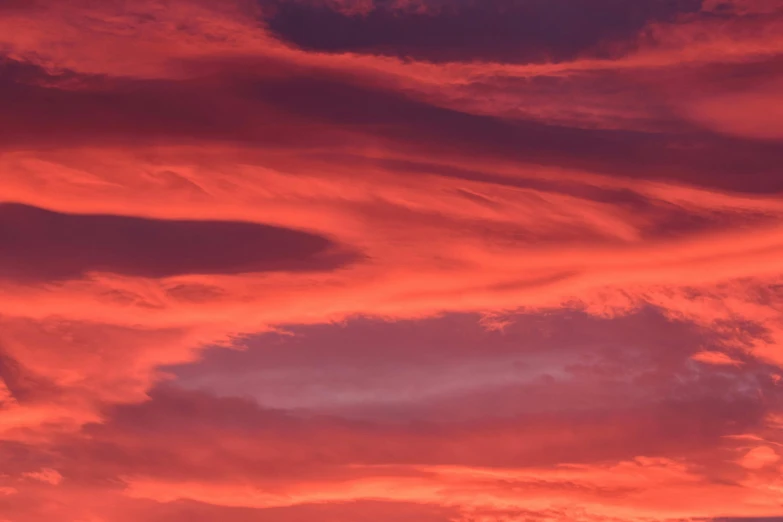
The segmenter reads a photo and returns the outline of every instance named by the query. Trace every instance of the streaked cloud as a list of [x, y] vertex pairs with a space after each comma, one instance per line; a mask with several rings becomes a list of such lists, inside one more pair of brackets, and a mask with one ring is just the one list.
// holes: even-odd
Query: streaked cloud
[[774, 0], [633, 1], [240, 0], [0, 1], [0, 306], [0, 518], [15, 522], [246, 521], [512, 522], [523, 521], [773, 521], [782, 514], [783, 396], [783, 234], [781, 101], [783, 8]]

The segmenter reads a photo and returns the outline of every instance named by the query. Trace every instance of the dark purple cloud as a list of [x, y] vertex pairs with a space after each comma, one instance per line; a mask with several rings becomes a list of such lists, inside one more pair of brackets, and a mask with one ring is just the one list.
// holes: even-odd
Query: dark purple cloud
[[576, 128], [533, 121], [511, 120], [490, 116], [471, 114], [414, 100], [400, 93], [373, 86], [362, 85], [335, 78], [297, 75], [281, 79], [258, 81], [246, 87], [247, 94], [296, 116], [384, 138], [400, 149], [425, 154], [435, 154], [453, 159], [482, 156], [527, 164], [539, 164], [602, 172], [622, 177], [671, 179], [708, 186], [752, 192], [783, 189], [783, 179], [775, 175], [775, 165], [783, 163], [783, 149], [774, 143], [757, 142], [753, 140], [720, 136], [684, 123], [678, 133], [670, 133]]
[[[165, 79], [145, 80], [84, 74], [66, 70], [53, 73], [33, 64], [5, 58], [0, 53], [0, 111], [6, 116], [0, 124], [0, 149], [100, 146], [132, 147], [195, 143], [252, 145], [261, 148], [302, 148], [313, 144], [339, 146], [334, 137], [343, 135], [328, 128], [308, 128], [291, 114], [284, 117], [264, 100], [237, 96], [232, 78], [212, 77], [178, 81]], [[263, 68], [287, 70], [283, 64], [263, 62], [255, 65]], [[227, 68], [233, 72], [238, 69], [230, 64]], [[243, 71], [246, 63], [237, 67]], [[210, 76], [210, 71], [206, 70], [203, 75]]]
[[[561, 463], [587, 463], [628, 460], [639, 456], [695, 459], [716, 449], [742, 446], [723, 436], [744, 433], [762, 426], [766, 410], [758, 399], [686, 398], [624, 409], [580, 411], [566, 408], [504, 419], [484, 418], [458, 422], [428, 419], [390, 421], [350, 420], [332, 416], [264, 409], [249, 399], [221, 398], [205, 393], [168, 388], [152, 391], [150, 402], [111, 409], [104, 424], [89, 425], [85, 430], [91, 444], [84, 444], [80, 438], [62, 441], [57, 450], [66, 458], [66, 466], [86, 479], [106, 480], [124, 472], [171, 479], [223, 479], [232, 476], [267, 484], [320, 477], [357, 477], [362, 471], [342, 468], [348, 464], [379, 465], [453, 465], [507, 467], [555, 466]], [[233, 441], [231, 447], [219, 443], [225, 437]], [[79, 463], [91, 463], [87, 469]]]
[[[578, 128], [529, 120], [511, 120], [435, 106], [373, 82], [305, 68], [269, 63], [226, 64], [208, 80], [196, 78], [188, 81], [108, 79], [69, 73], [53, 76], [36, 67], [6, 60], [0, 80], [0, 108], [14, 124], [0, 124], [0, 143], [10, 146], [86, 145], [107, 144], [137, 145], [203, 142], [240, 144], [260, 149], [280, 149], [308, 153], [315, 148], [351, 151], [351, 144], [365, 141], [396, 152], [446, 158], [452, 162], [482, 156], [494, 160], [580, 169], [634, 179], [663, 179], [747, 192], [783, 191], [783, 178], [777, 175], [776, 166], [783, 163], [783, 149], [775, 143], [719, 135], [680, 121], [678, 131], [654, 132]], [[74, 81], [78, 88], [67, 86]]]
[[245, 118], [239, 118], [222, 107], [220, 98], [209, 92], [199, 92], [191, 86], [177, 82], [112, 79], [101, 76], [80, 74], [69, 71], [52, 74], [33, 64], [0, 58], [0, 106], [6, 117], [0, 127], [0, 146], [5, 147], [38, 145], [49, 146], [55, 142], [59, 146], [91, 144], [110, 144], [126, 146], [210, 139], [229, 142], [240, 140], [248, 135], [245, 127]]
[[[244, 396], [264, 407], [296, 413], [286, 423], [266, 421], [265, 425], [293, 435], [298, 416], [334, 419], [323, 426], [339, 426], [341, 440], [356, 440], [357, 450], [367, 462], [429, 462], [480, 465], [546, 465], [557, 462], [632, 458], [637, 455], [681, 455], [727, 443], [721, 436], [756, 429], [769, 411], [782, 407], [783, 397], [769, 376], [770, 367], [732, 350], [731, 354], [746, 363], [741, 367], [718, 367], [694, 362], [690, 356], [705, 347], [722, 351], [722, 337], [683, 322], [668, 320], [650, 309], [624, 318], [596, 319], [577, 312], [518, 317], [502, 332], [486, 332], [472, 315], [451, 315], [440, 319], [386, 323], [361, 319], [345, 324], [294, 328], [294, 336], [263, 335], [248, 341], [250, 349], [240, 352], [211, 350], [202, 362], [173, 368], [179, 386], [227, 396]], [[362, 441], [386, 426], [398, 426], [396, 436], [409, 439], [410, 450], [394, 447], [393, 455], [364, 448]], [[462, 451], [469, 444], [480, 444], [474, 454]], [[221, 426], [236, 426], [229, 418], [220, 417]], [[255, 418], [248, 408], [243, 423]], [[497, 437], [497, 447], [482, 439]], [[141, 427], [145, 422], [134, 417], [132, 423]], [[175, 398], [163, 393], [157, 401]], [[516, 432], [516, 443], [505, 440]], [[750, 325], [748, 335], [760, 335]], [[124, 409], [118, 421], [132, 412]], [[228, 415], [228, 403], [219, 410]]]
[[422, 11], [394, 9], [392, 2], [378, 1], [369, 13], [353, 13], [335, 9], [324, 2], [289, 0], [259, 0], [268, 15], [266, 21], [270, 29], [282, 39], [305, 49], [332, 52], [358, 52], [411, 57], [430, 61], [463, 61], [480, 60], [514, 62], [556, 61], [567, 60], [588, 52], [594, 55], [605, 56], [628, 50], [647, 23], [673, 21], [678, 15], [697, 12], [701, 6], [701, 0], [465, 0], [446, 2], [424, 2], [430, 7]]
[[212, 221], [161, 220], [113, 215], [88, 215], [59, 213], [23, 204], [0, 204], [0, 276], [25, 281], [48, 281], [81, 277], [90, 272], [97, 271], [147, 277], [163, 277], [194, 273], [211, 274], [293, 270], [329, 270], [355, 259], [354, 255], [340, 250], [327, 238], [300, 231], [248, 222]]

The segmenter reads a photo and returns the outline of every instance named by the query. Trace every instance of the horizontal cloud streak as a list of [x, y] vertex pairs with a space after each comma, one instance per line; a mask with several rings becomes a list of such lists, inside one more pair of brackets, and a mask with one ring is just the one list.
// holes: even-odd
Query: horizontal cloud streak
[[108, 272], [130, 276], [165, 277], [187, 274], [225, 274], [282, 270], [327, 270], [339, 267], [351, 258], [351, 254], [329, 253], [337, 247], [327, 239], [313, 234], [258, 224], [224, 221], [155, 220], [125, 216], [64, 214], [22, 205], [5, 203], [0, 205], [0, 229], [5, 231], [0, 238], [5, 255], [0, 263], [0, 276], [21, 280], [29, 279], [42, 281], [82, 277], [91, 272]]
[[657, 0], [584, 2], [579, 0], [540, 1], [536, 0], [512, 1], [503, 0], [446, 2], [426, 1], [415, 3], [408, 9], [392, 2], [366, 2], [370, 7], [363, 9], [357, 2], [357, 9], [339, 9], [340, 3], [288, 0], [261, 0], [261, 6], [270, 29], [283, 39], [310, 50], [334, 52], [354, 52], [388, 54], [438, 61], [480, 60], [505, 62], [567, 60], [592, 51], [596, 54], [612, 54], [612, 47], [630, 47], [640, 32], [648, 23], [671, 21], [681, 14], [698, 12], [701, 2], [696, 0], [661, 1]]

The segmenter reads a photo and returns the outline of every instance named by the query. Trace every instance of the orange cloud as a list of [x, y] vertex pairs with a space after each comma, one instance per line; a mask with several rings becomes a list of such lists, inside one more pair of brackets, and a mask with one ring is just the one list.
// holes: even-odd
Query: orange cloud
[[693, 355], [691, 359], [708, 364], [725, 365], [736, 365], [741, 363], [723, 352], [702, 351]]

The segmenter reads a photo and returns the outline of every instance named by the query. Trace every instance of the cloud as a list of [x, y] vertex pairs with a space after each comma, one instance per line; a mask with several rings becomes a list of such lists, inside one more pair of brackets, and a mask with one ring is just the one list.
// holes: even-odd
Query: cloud
[[36, 472], [27, 472], [22, 475], [31, 479], [36, 480], [53, 485], [57, 485], [61, 482], [63, 477], [57, 470], [51, 469], [43, 469]]
[[0, 275], [9, 279], [45, 281], [83, 277], [92, 272], [108, 272], [130, 276], [161, 277], [189, 274], [260, 272], [279, 270], [325, 270], [337, 268], [350, 259], [350, 254], [328, 254], [336, 246], [327, 239], [313, 234], [259, 224], [222, 221], [155, 220], [126, 216], [64, 214], [28, 206], [8, 203], [0, 205], [0, 226], [5, 232], [2, 238], [3, 248], [7, 253], [0, 264]]
[[[704, 460], [705, 445], [693, 446], [690, 458], [700, 459], [694, 469], [666, 459], [640, 458], [612, 465], [593, 460], [583, 465], [563, 466], [556, 463], [569, 457], [553, 448], [538, 451], [554, 460], [520, 465], [521, 461], [492, 462], [493, 454], [511, 456], [535, 439], [536, 423], [524, 418], [504, 432], [496, 425], [469, 429], [449, 423], [397, 425], [352, 422], [326, 417], [294, 415], [260, 409], [248, 400], [220, 399], [197, 393], [162, 388], [147, 404], [116, 408], [102, 425], [89, 426], [83, 436], [69, 436], [48, 450], [57, 457], [71, 487], [103, 484], [109, 496], [122, 492], [132, 499], [152, 499], [165, 503], [169, 513], [184, 507], [180, 499], [191, 499], [219, 506], [282, 510], [300, 508], [325, 502], [349, 516], [355, 513], [350, 503], [362, 499], [438, 506], [477, 516], [496, 509], [528, 509], [541, 515], [548, 509], [576, 509], [578, 504], [592, 514], [662, 517], [695, 516], [709, 511], [695, 499], [721, 493], [720, 507], [724, 512], [758, 513], [770, 505], [762, 483], [722, 467], [721, 460]], [[662, 503], [664, 497], [643, 492], [656, 490], [653, 486], [686, 490]], [[717, 478], [741, 480], [741, 485], [714, 486]], [[622, 427], [617, 419], [604, 423], [604, 432]], [[715, 452], [732, 451], [730, 446], [706, 446]], [[583, 436], [594, 437], [593, 430], [578, 430]], [[112, 479], [120, 473], [124, 489]], [[599, 453], [591, 452], [592, 459], [606, 458]], [[122, 499], [113, 499], [111, 505], [122, 506]], [[593, 448], [612, 446], [604, 441]], [[580, 436], [570, 442], [585, 444]], [[514, 488], [525, 488], [521, 497]], [[142, 510], [144, 503], [131, 506]]]
[[41, 67], [6, 59], [0, 65], [5, 73], [0, 87], [6, 108], [17, 123], [0, 128], [6, 148], [17, 146], [85, 145], [140, 144], [191, 142], [206, 139], [236, 141], [254, 137], [253, 130], [243, 122], [249, 115], [234, 111], [229, 115], [218, 98], [213, 97], [211, 107], [203, 104], [204, 94], [179, 83], [162, 81], [116, 80], [70, 72], [50, 73]]
[[762, 83], [750, 89], [738, 90], [716, 95], [700, 100], [693, 100], [686, 109], [693, 119], [725, 133], [751, 137], [766, 140], [783, 140], [783, 128], [780, 124], [783, 115], [779, 114], [781, 103], [780, 93], [783, 88], [783, 83], [779, 80], [775, 82]]
[[780, 508], [783, 339], [781, 153], [775, 115], [783, 39], [781, 8], [765, 0], [654, 2], [462, 2], [334, 0], [277, 2], [194, 0], [0, 2], [0, 193], [0, 492], [0, 512], [16, 522], [170, 520], [424, 520], [436, 522], [661, 522], [776, 516]]
[[759, 469], [774, 464], [780, 460], [780, 458], [774, 450], [773, 448], [766, 446], [760, 446], [751, 450], [743, 456], [740, 462], [742, 466], [751, 469]]
[[[256, 76], [243, 71], [252, 64], [240, 64], [243, 69], [224, 70], [225, 79], [218, 86], [199, 79], [178, 82], [125, 80], [107, 82], [77, 75], [78, 90], [56, 84], [64, 80], [34, 67], [21, 67], [11, 62], [9, 79], [22, 78], [6, 84], [5, 102], [18, 124], [6, 130], [7, 145], [48, 146], [53, 141], [74, 146], [117, 145], [148, 146], [155, 143], [175, 145], [215, 142], [257, 147], [261, 150], [313, 151], [329, 147], [350, 152], [370, 146], [397, 157], [423, 156], [462, 162], [479, 155], [501, 162], [589, 171], [627, 179], [659, 179], [725, 189], [761, 192], [779, 189], [772, 167], [783, 159], [777, 144], [737, 137], [727, 137], [684, 126], [676, 135], [630, 130], [577, 128], [528, 119], [511, 120], [434, 105], [369, 81], [358, 80], [318, 69], [283, 66], [278, 62], [257, 64], [270, 72]], [[43, 81], [54, 81], [54, 85], [39, 85]]]
[[727, 365], [737, 365], [742, 363], [721, 352], [709, 351], [702, 351], [693, 355], [692, 359], [706, 364]]
[[407, 9], [392, 2], [373, 2], [366, 10], [340, 9], [338, 4], [325, 2], [273, 0], [260, 2], [268, 28], [284, 40], [308, 50], [326, 52], [349, 52], [385, 54], [435, 61], [468, 61], [477, 60], [507, 62], [556, 61], [569, 60], [584, 54], [605, 55], [619, 54], [631, 48], [638, 34], [648, 23], [673, 21], [679, 15], [698, 12], [701, 1], [664, 2], [659, 0], [583, 2], [571, 0], [513, 2], [504, 0], [417, 3]]

